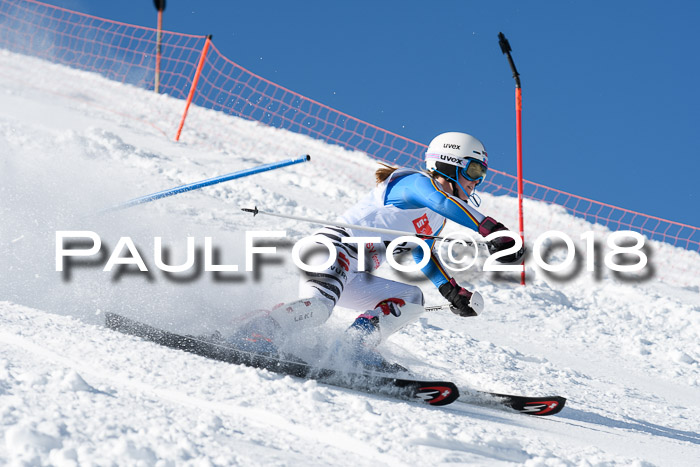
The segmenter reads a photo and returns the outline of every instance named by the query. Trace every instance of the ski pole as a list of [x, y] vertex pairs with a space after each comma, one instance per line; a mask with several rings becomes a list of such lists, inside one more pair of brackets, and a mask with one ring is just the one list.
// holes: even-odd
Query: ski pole
[[328, 225], [338, 227], [371, 232], [402, 236], [414, 236], [422, 239], [448, 241], [461, 241], [465, 244], [489, 247], [486, 242], [473, 242], [432, 235], [421, 234], [419, 233], [374, 227], [357, 225], [339, 222], [335, 222], [322, 219], [316, 219], [277, 213], [259, 210], [256, 206], [253, 208], [242, 208], [242, 211], [251, 213], [254, 215], [261, 214], [276, 217], [323, 225]]
[[[452, 305], [448, 303], [446, 304], [430, 306], [424, 306], [425, 311], [429, 313], [436, 312], [449, 311], [455, 314], [459, 314], [459, 310], [452, 306]], [[471, 315], [461, 316], [463, 317], [470, 317], [479, 316], [476, 314]]]
[[448, 303], [440, 305], [426, 306], [424, 307], [425, 311], [430, 313], [435, 312], [448, 311], [452, 311], [452, 305]]
[[[469, 306], [473, 308], [474, 314], [464, 315], [460, 315], [464, 317], [469, 316], [476, 316], [484, 311], [484, 302], [483, 298], [479, 292], [473, 292], [472, 297], [470, 300]], [[449, 303], [431, 306], [425, 306], [424, 308], [426, 312], [430, 312], [449, 311], [456, 314], [460, 314], [459, 310]]]
[[119, 205], [109, 208], [100, 212], [103, 213], [115, 211], [167, 197], [239, 178], [292, 165], [309, 161], [311, 156], [305, 155], [299, 158], [286, 160], [278, 162], [266, 164], [251, 168], [199, 181], [136, 198]]

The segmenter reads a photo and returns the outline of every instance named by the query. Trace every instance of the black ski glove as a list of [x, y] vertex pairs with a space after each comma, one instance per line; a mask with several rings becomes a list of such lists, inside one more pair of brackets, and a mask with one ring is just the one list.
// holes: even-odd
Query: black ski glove
[[[484, 238], [494, 232], [508, 230], [503, 224], [490, 217], [486, 217], [479, 225], [479, 232]], [[515, 245], [515, 240], [507, 235], [493, 240], [487, 243], [490, 254], [510, 248]], [[497, 258], [497, 261], [504, 263], [514, 263], [520, 261], [524, 254], [524, 244], [520, 250], [513, 254]]]
[[472, 297], [472, 293], [458, 285], [454, 279], [450, 279], [450, 281], [440, 286], [439, 291], [451, 304], [453, 306], [452, 311], [462, 317], [473, 316], [477, 316], [477, 312], [470, 306], [470, 301]]

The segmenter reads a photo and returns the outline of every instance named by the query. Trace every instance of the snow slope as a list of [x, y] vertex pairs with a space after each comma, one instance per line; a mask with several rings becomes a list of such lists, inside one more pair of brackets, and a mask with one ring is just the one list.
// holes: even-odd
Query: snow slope
[[[529, 266], [527, 287], [518, 286], [516, 277], [472, 270], [455, 275], [461, 284], [480, 291], [487, 298], [487, 309], [481, 317], [462, 319], [449, 314], [430, 314], [391, 338], [382, 352], [420, 375], [454, 380], [462, 387], [525, 394], [561, 394], [570, 401], [557, 417], [537, 418], [459, 402], [445, 408], [433, 408], [344, 390], [257, 370], [204, 360], [109, 331], [101, 326], [104, 311], [115, 311], [173, 331], [195, 333], [231, 330], [241, 312], [296, 298], [297, 275], [288, 255], [294, 242], [318, 226], [243, 214], [241, 206], [331, 220], [371, 188], [375, 163], [369, 157], [299, 135], [192, 107], [179, 144], [171, 141], [184, 103], [85, 73], [0, 50], [0, 465], [298, 465], [302, 464], [415, 465], [420, 463], [498, 465], [697, 465], [700, 458], [700, 254], [647, 241], [650, 264], [641, 276], [617, 275], [600, 266], [594, 273], [578, 268], [556, 277]], [[107, 215], [94, 213], [147, 193], [307, 153], [313, 161], [215, 186]], [[188, 235], [201, 247], [205, 236], [212, 237], [222, 263], [240, 265], [241, 273], [194, 272], [172, 277], [154, 268], [153, 239], [161, 235], [174, 265], [183, 260]], [[98, 232], [107, 250], [100, 259], [69, 268], [69, 275], [55, 271], [55, 231], [86, 230]], [[280, 253], [261, 262], [254, 273], [243, 272], [245, 230], [286, 230], [286, 240], [272, 242]], [[101, 269], [121, 236], [131, 236], [150, 269], [148, 274], [129, 268], [110, 273]], [[550, 228], [593, 230], [602, 244], [609, 232], [568, 216], [556, 207], [527, 202], [527, 216], [549, 218]], [[515, 227], [515, 200], [483, 195], [482, 211]], [[332, 338], [355, 318], [354, 311], [338, 309], [315, 339]], [[442, 296], [417, 273], [400, 277], [421, 285], [430, 304], [442, 303]], [[663, 274], [668, 265], [687, 273], [685, 288]], [[563, 251], [554, 247], [550, 261], [562, 260]], [[398, 278], [397, 272], [382, 268], [381, 275]]]

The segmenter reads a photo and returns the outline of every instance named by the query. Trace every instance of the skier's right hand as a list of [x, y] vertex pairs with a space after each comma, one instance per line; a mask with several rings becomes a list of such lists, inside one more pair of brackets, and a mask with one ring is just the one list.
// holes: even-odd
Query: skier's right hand
[[450, 281], [443, 284], [439, 287], [439, 292], [450, 302], [453, 307], [452, 311], [462, 317], [473, 316], [477, 316], [477, 312], [469, 305], [473, 294], [467, 290], [459, 286], [453, 277]]

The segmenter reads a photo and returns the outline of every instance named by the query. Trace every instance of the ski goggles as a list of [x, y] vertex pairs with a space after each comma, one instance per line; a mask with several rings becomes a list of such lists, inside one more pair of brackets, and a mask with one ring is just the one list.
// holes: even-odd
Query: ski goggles
[[465, 178], [470, 181], [476, 181], [478, 185], [483, 181], [486, 175], [487, 171], [487, 166], [483, 163], [477, 159], [469, 158], [465, 167], [464, 167], [459, 170], [459, 174]]

